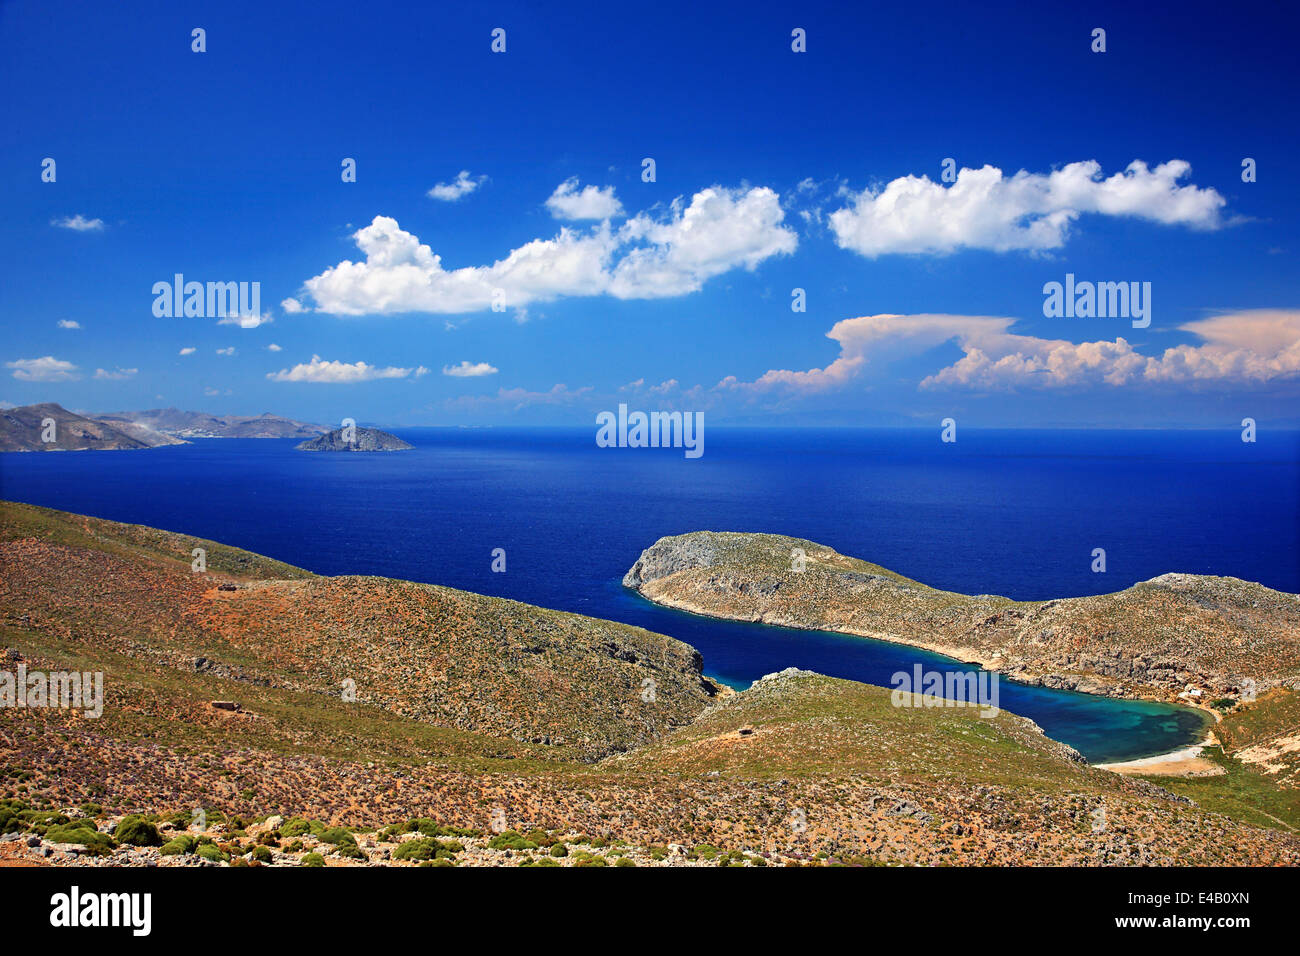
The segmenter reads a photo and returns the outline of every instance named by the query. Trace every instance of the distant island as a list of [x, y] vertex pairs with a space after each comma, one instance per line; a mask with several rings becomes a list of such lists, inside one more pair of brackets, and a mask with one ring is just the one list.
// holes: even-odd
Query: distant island
[[350, 438], [345, 436], [345, 429], [337, 429], [313, 439], [302, 442], [296, 446], [296, 450], [319, 452], [374, 452], [397, 451], [411, 449], [412, 445], [393, 435], [377, 429], [357, 427], [352, 430]]
[[307, 438], [328, 432], [325, 427], [293, 420], [267, 412], [257, 416], [220, 416], [171, 408], [131, 412], [93, 413], [74, 413], [55, 403], [42, 403], [0, 410], [0, 451], [132, 450], [188, 443], [192, 438]]

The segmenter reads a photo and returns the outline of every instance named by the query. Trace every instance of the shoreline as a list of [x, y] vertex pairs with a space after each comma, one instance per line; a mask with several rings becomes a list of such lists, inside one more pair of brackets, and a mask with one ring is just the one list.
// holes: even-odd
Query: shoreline
[[[911, 641], [893, 635], [832, 628], [811, 628], [789, 623], [778, 623], [760, 619], [721, 615], [698, 610], [688, 605], [648, 596], [642, 589], [623, 585], [624, 589], [657, 607], [693, 615], [706, 619], [784, 628], [798, 631], [821, 632], [871, 640], [913, 648], [946, 657], [956, 662], [976, 666], [1009, 681], [1028, 687], [1082, 694], [1099, 699], [1113, 699], [1155, 703], [1186, 708], [1208, 716], [1210, 727], [1222, 720], [1222, 715], [1208, 706], [1183, 699], [1170, 699], [1150, 695], [1098, 694], [1075, 688], [1052, 688], [1042, 684], [1033, 684], [1006, 675], [992, 659], [977, 653], [972, 649]], [[1222, 769], [1198, 756], [1205, 747], [1218, 744], [1211, 730], [1206, 729], [1206, 739], [1200, 742], [1124, 761], [1087, 764], [1093, 767], [1123, 774], [1136, 773], [1133, 768], [1165, 767], [1157, 770], [1146, 769], [1141, 772], [1168, 775], [1217, 775]], [[1061, 675], [1034, 674], [1038, 680]]]
[[1211, 733], [1205, 740], [1200, 743], [1162, 754], [1116, 762], [1093, 764], [1096, 768], [1124, 775], [1199, 776], [1218, 776], [1226, 772], [1221, 766], [1201, 756], [1206, 747], [1218, 746], [1218, 742]]

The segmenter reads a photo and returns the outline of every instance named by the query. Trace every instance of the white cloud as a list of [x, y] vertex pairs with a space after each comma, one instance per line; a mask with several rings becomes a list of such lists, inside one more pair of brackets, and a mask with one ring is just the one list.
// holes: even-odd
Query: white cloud
[[78, 368], [75, 364], [48, 356], [39, 358], [14, 360], [6, 363], [6, 367], [14, 370], [13, 377], [21, 381], [36, 382], [60, 382], [78, 379]]
[[1040, 251], [1062, 247], [1075, 220], [1084, 214], [1139, 218], [1166, 224], [1211, 229], [1222, 225], [1220, 211], [1227, 201], [1213, 189], [1177, 184], [1191, 172], [1188, 162], [1173, 159], [1152, 169], [1136, 160], [1125, 171], [1103, 179], [1100, 164], [1095, 161], [1076, 162], [1045, 175], [1020, 171], [1008, 178], [996, 166], [960, 170], [956, 182], [947, 187], [924, 176], [906, 176], [891, 181], [882, 190], [848, 193], [851, 204], [830, 214], [829, 220], [839, 246], [869, 257], [893, 253], [950, 253], [963, 248]]
[[454, 202], [475, 191], [488, 178], [482, 175], [476, 179], [472, 178], [468, 170], [462, 170], [452, 183], [440, 183], [431, 188], [426, 194], [431, 198], [443, 201]]
[[196, 347], [182, 347], [179, 351], [179, 356], [187, 356], [196, 353]]
[[455, 377], [477, 377], [490, 375], [498, 373], [497, 368], [485, 362], [471, 363], [467, 360], [463, 360], [456, 366], [444, 366], [442, 370], [444, 375]]
[[282, 300], [281, 305], [282, 310], [287, 314], [296, 314], [308, 311], [307, 309], [298, 299], [290, 297]]
[[61, 329], [78, 330], [82, 328], [78, 321], [72, 320], [68, 320], [64, 319], [57, 322], [57, 327]]
[[216, 349], [216, 354], [224, 356], [232, 356], [236, 354], [236, 348], [232, 346], [230, 347], [220, 348]]
[[610, 186], [604, 188], [588, 185], [579, 190], [577, 177], [572, 177], [559, 185], [547, 200], [546, 205], [554, 218], [565, 220], [603, 220], [623, 215], [623, 206], [614, 194], [614, 188]]
[[612, 270], [609, 292], [617, 297], [631, 299], [668, 297], [698, 290], [706, 280], [739, 266], [752, 270], [768, 257], [792, 253], [798, 244], [795, 232], [781, 225], [784, 215], [777, 193], [763, 186], [743, 191], [713, 187], [697, 192], [687, 207], [679, 199], [673, 203], [671, 216], [665, 221], [655, 220], [643, 213], [625, 223], [620, 232], [623, 242], [647, 242], [628, 252]]
[[349, 315], [404, 312], [463, 313], [487, 310], [496, 302], [513, 309], [566, 296], [610, 295], [625, 299], [670, 297], [698, 290], [707, 279], [738, 267], [752, 269], [771, 256], [793, 252], [798, 242], [794, 232], [781, 224], [784, 216], [777, 193], [767, 188], [736, 190], [714, 187], [699, 191], [687, 205], [681, 198], [672, 203], [665, 218], [657, 219], [643, 213], [624, 223], [616, 232], [606, 220], [585, 233], [564, 226], [554, 238], [532, 240], [491, 265], [444, 270], [440, 257], [390, 217], [379, 216], [352, 236], [365, 256], [363, 263], [346, 260], [303, 283], [322, 313]]
[[563, 383], [557, 384], [547, 391], [531, 391], [521, 387], [509, 389], [502, 388], [494, 395], [487, 396], [471, 395], [462, 395], [448, 402], [448, 406], [461, 407], [478, 407], [489, 406], [507, 408], [511, 411], [518, 411], [534, 405], [568, 405], [594, 391], [592, 387], [587, 385], [573, 390]]
[[132, 377], [138, 373], [138, 368], [123, 369], [119, 367], [112, 371], [108, 371], [102, 368], [98, 368], [93, 377], [98, 380], [122, 380]]
[[839, 321], [826, 335], [840, 345], [840, 354], [828, 366], [801, 371], [770, 370], [752, 382], [741, 382], [729, 375], [717, 388], [753, 393], [777, 390], [796, 393], [817, 393], [844, 388], [858, 378], [868, 364], [921, 353], [951, 340], [964, 352], [960, 360], [921, 379], [921, 388], [948, 386], [987, 389], [1038, 388], [1204, 382], [1258, 384], [1300, 374], [1300, 310], [1261, 309], [1226, 313], [1180, 326], [1203, 342], [1169, 348], [1159, 355], [1144, 355], [1124, 338], [1076, 343], [1008, 332], [1013, 318], [935, 314], [866, 316]]
[[274, 352], [278, 352], [282, 350], [278, 344], [274, 343], [267, 344], [267, 350]]
[[659, 394], [665, 394], [678, 388], [679, 384], [678, 380], [674, 378], [666, 380], [658, 385], [650, 387], [649, 392]]
[[105, 227], [104, 222], [98, 218], [89, 219], [78, 214], [70, 217], [67, 216], [50, 220], [53, 226], [80, 232], [93, 231], [102, 231]]
[[222, 318], [218, 321], [218, 325], [236, 325], [243, 329], [254, 329], [273, 322], [272, 313], [268, 312], [260, 315], [255, 314], [233, 315]]
[[269, 380], [284, 382], [304, 382], [342, 384], [351, 384], [378, 379], [417, 377], [427, 374], [429, 370], [421, 365], [415, 368], [385, 367], [374, 367], [362, 361], [348, 364], [338, 361], [322, 361], [318, 355], [313, 355], [310, 363], [297, 365], [266, 376]]

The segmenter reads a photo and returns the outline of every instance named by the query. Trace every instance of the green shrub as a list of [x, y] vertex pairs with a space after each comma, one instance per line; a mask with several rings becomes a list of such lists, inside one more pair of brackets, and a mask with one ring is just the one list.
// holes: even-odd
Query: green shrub
[[369, 856], [354, 843], [348, 844], [346, 843], [338, 846], [334, 855], [345, 858], [367, 860]]
[[199, 842], [193, 837], [187, 834], [180, 834], [175, 836], [161, 847], [160, 854], [165, 856], [193, 853]]
[[556, 843], [557, 839], [549, 835], [545, 830], [533, 829], [526, 834], [524, 838], [540, 847], [549, 847]]
[[77, 844], [93, 849], [111, 850], [115, 844], [109, 835], [87, 827], [73, 827], [65, 824], [51, 826], [44, 835], [49, 842], [68, 844]]
[[258, 838], [258, 843], [267, 846], [275, 847], [279, 846], [279, 838], [281, 834], [276, 829], [262, 832]]
[[494, 836], [488, 843], [489, 848], [497, 850], [507, 849], [512, 850], [532, 850], [537, 849], [537, 844], [527, 840], [517, 832], [513, 830], [507, 830]]
[[226, 862], [228, 858], [227, 854], [219, 847], [215, 843], [209, 842], [207, 843], [201, 843], [196, 850], [196, 854], [202, 859], [214, 862]]
[[563, 843], [557, 841], [551, 848], [549, 852], [551, 857], [562, 858], [568, 856], [569, 851], [567, 846]]
[[319, 853], [311, 852], [304, 855], [299, 862], [299, 866], [308, 867], [325, 867], [325, 862], [324, 857]]
[[45, 811], [30, 809], [20, 811], [17, 816], [27, 824], [29, 828], [40, 834], [44, 835], [53, 827], [65, 826], [71, 822], [69, 816], [53, 811]]
[[634, 867], [636, 865], [633, 860], [623, 857], [618, 859], [615, 865], [617, 867]]
[[270, 849], [264, 845], [255, 845], [251, 852], [252, 859], [259, 863], [266, 864], [271, 863], [273, 858]]
[[332, 827], [327, 829], [323, 829], [317, 836], [319, 840], [333, 845], [348, 844], [355, 845], [356, 841], [352, 833], [347, 830], [340, 827]]
[[118, 824], [114, 832], [114, 839], [119, 843], [137, 846], [160, 846], [163, 842], [154, 823], [148, 822], [138, 815], [129, 815]]
[[435, 855], [437, 850], [437, 841], [427, 838], [417, 838], [403, 842], [393, 850], [392, 855], [393, 860], [412, 860], [423, 861], [432, 859]]
[[578, 860], [574, 865], [578, 867], [605, 867], [609, 865], [603, 856], [589, 855], [584, 858]]
[[292, 818], [280, 827], [280, 832], [283, 837], [293, 838], [302, 836], [313, 832], [312, 825], [315, 821], [310, 821], [300, 818]]

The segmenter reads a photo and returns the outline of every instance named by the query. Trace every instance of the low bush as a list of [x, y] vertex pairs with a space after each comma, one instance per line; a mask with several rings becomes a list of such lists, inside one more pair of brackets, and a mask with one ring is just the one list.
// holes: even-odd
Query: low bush
[[161, 838], [155, 825], [145, 820], [138, 815], [129, 815], [119, 822], [114, 832], [114, 839], [119, 843], [137, 846], [159, 846], [164, 842]]

